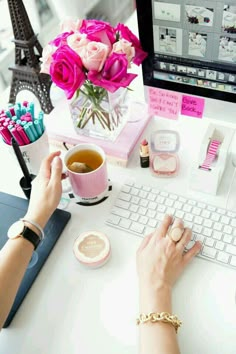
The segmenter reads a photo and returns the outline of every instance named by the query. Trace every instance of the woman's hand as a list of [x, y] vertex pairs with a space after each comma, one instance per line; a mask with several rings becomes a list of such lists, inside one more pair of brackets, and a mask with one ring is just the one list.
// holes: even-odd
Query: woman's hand
[[37, 176], [32, 183], [32, 187], [28, 210], [25, 216], [25, 219], [32, 220], [36, 222], [43, 228], [52, 214], [59, 204], [62, 192], [62, 185], [61, 181], [62, 177], [62, 162], [60, 156], [60, 151], [52, 153], [46, 158], [42, 161], [41, 166], [39, 172]]
[[182, 272], [192, 259], [201, 249], [201, 244], [197, 241], [190, 250], [185, 253], [183, 252], [185, 247], [191, 239], [191, 230], [187, 228], [184, 229], [183, 222], [179, 219], [175, 220], [172, 226], [173, 234], [178, 236], [176, 231], [181, 231], [180, 234], [181, 237], [178, 242], [173, 241], [171, 237], [168, 234], [168, 230], [172, 222], [172, 217], [167, 215], [166, 215], [163, 221], [156, 231], [144, 238], [137, 252], [137, 270], [139, 278], [139, 284], [142, 289], [149, 289], [152, 291], [165, 287], [171, 289], [175, 282]]

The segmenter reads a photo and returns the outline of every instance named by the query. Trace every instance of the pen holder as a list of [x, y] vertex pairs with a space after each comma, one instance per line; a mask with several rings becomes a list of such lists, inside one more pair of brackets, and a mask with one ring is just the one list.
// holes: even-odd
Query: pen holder
[[28, 168], [30, 173], [34, 175], [37, 175], [39, 171], [42, 160], [49, 154], [49, 146], [48, 137], [45, 129], [41, 137], [34, 142], [31, 143], [27, 145], [19, 146], [20, 149], [23, 157]]
[[[25, 162], [30, 174], [37, 175], [42, 161], [49, 153], [49, 145], [48, 138], [46, 130], [45, 129], [42, 135], [42, 136], [35, 141], [29, 144], [19, 146], [19, 150], [20, 149]], [[16, 158], [15, 154], [11, 145], [8, 145], [4, 143], [4, 146], [7, 147], [11, 154], [14, 154], [15, 158]]]
[[[31, 191], [31, 184], [30, 182], [30, 186], [27, 182], [25, 178], [26, 177], [22, 177], [19, 182], [21, 188], [27, 199], [30, 199]], [[35, 178], [35, 177], [36, 176], [31, 174], [32, 181]]]

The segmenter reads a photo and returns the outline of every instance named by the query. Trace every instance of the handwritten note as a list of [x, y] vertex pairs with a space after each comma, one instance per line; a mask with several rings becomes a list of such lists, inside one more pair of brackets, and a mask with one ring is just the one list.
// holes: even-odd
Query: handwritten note
[[179, 115], [181, 104], [181, 94], [177, 92], [168, 91], [163, 89], [155, 88], [150, 87], [148, 92], [149, 98], [149, 109], [150, 113], [156, 115], [167, 118], [175, 120], [177, 120]]
[[204, 99], [196, 97], [184, 95], [182, 97], [181, 114], [198, 118], [202, 118], [204, 109], [205, 101]]

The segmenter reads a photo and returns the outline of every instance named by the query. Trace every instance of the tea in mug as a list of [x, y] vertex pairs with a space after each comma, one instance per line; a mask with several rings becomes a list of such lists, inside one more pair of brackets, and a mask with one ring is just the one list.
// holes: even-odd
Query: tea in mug
[[103, 162], [103, 158], [102, 157], [97, 151], [86, 149], [82, 150], [79, 150], [74, 153], [68, 158], [67, 163], [67, 167], [73, 172], [83, 173], [90, 172], [97, 169]]

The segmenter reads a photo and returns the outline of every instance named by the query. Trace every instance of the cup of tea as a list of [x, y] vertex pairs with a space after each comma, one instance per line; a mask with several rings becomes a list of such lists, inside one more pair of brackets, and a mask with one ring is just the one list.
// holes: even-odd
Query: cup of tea
[[64, 157], [64, 163], [66, 167], [67, 174], [71, 185], [73, 193], [81, 200], [87, 203], [93, 203], [103, 198], [106, 193], [108, 189], [108, 178], [106, 156], [104, 150], [96, 144], [88, 143], [81, 143], [68, 150]]

